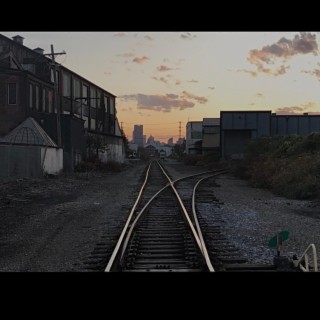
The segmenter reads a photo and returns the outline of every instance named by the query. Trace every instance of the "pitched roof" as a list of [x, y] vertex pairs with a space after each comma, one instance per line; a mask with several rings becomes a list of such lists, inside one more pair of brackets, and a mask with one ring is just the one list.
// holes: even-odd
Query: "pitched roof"
[[15, 144], [32, 145], [36, 145], [53, 147], [57, 147], [56, 143], [54, 142], [44, 130], [37, 122], [33, 117], [29, 117], [13, 130], [5, 136], [3, 137], [1, 142], [7, 144]]

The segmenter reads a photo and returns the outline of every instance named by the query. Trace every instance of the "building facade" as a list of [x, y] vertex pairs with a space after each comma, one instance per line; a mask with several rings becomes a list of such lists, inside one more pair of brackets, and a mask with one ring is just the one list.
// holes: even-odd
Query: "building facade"
[[202, 136], [203, 138], [202, 131], [202, 121], [189, 121], [186, 125], [186, 154], [201, 154], [202, 152]]
[[314, 132], [320, 132], [320, 115], [308, 115], [307, 113], [300, 115], [278, 115], [269, 111], [220, 111], [221, 132], [220, 136], [221, 154], [221, 159], [239, 159], [243, 158], [246, 144], [252, 139], [258, 138], [264, 136], [291, 135], [308, 135]]
[[0, 34], [0, 137], [6, 135], [28, 117], [33, 117], [56, 143], [64, 149], [64, 170], [73, 170], [76, 163], [86, 157], [88, 149], [88, 141], [99, 140], [101, 147], [116, 153], [111, 156], [123, 161], [124, 157], [124, 141], [120, 131], [116, 114], [115, 101], [116, 97], [112, 94], [81, 76], [61, 65], [53, 65], [52, 60], [46, 56], [41, 48], [31, 49], [23, 45], [23, 37], [15, 36], [12, 40]]
[[136, 143], [139, 147], [143, 147], [144, 145], [144, 140], [143, 129], [143, 125], [134, 125], [133, 138], [133, 143]]

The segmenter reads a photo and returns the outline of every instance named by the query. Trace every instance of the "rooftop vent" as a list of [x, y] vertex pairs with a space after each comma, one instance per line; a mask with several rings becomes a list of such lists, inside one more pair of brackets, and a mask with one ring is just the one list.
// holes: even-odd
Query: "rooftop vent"
[[32, 50], [39, 54], [43, 55], [44, 53], [44, 49], [43, 49], [39, 47]]
[[18, 35], [11, 38], [13, 39], [13, 40], [18, 43], [22, 45], [23, 45], [23, 40], [24, 38]]

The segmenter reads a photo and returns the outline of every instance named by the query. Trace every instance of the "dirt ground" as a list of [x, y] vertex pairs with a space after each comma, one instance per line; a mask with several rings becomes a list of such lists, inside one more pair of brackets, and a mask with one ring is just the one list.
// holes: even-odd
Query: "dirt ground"
[[0, 271], [55, 271], [83, 271], [83, 262], [103, 236], [109, 236], [111, 246], [121, 230], [126, 217], [131, 207], [140, 177], [145, 164], [141, 162], [131, 162], [124, 171], [101, 174], [95, 173], [88, 176], [83, 173], [72, 174], [58, 178], [40, 179], [12, 179], [0, 180]]
[[[111, 252], [123, 227], [138, 192], [146, 162], [138, 161], [130, 161], [123, 172], [94, 173], [88, 176], [83, 173], [65, 175], [57, 178], [37, 179], [0, 179], [0, 272], [41, 272], [89, 271], [86, 263], [97, 246], [102, 244], [106, 251]], [[220, 187], [212, 191], [224, 204], [221, 208], [225, 217], [226, 229], [231, 233], [231, 238], [252, 262], [269, 262], [272, 256], [267, 247], [267, 241], [276, 231], [285, 229], [291, 232], [287, 248], [288, 253], [301, 253], [312, 240], [319, 246], [319, 203], [310, 201], [292, 201], [277, 197], [264, 190], [248, 187], [244, 181], [227, 176], [219, 179]], [[167, 168], [173, 179], [192, 174], [207, 171], [206, 167], [186, 166], [174, 161], [166, 161]]]

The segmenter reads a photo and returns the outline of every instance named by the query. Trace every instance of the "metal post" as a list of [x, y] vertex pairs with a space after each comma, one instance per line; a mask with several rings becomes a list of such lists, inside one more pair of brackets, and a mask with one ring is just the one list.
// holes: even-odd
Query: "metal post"
[[55, 56], [54, 52], [53, 45], [51, 45], [51, 57], [53, 65], [54, 79], [54, 109], [57, 110], [57, 141], [58, 147], [61, 147], [61, 126], [60, 111], [60, 107], [58, 104], [58, 93], [57, 80], [56, 71]]

